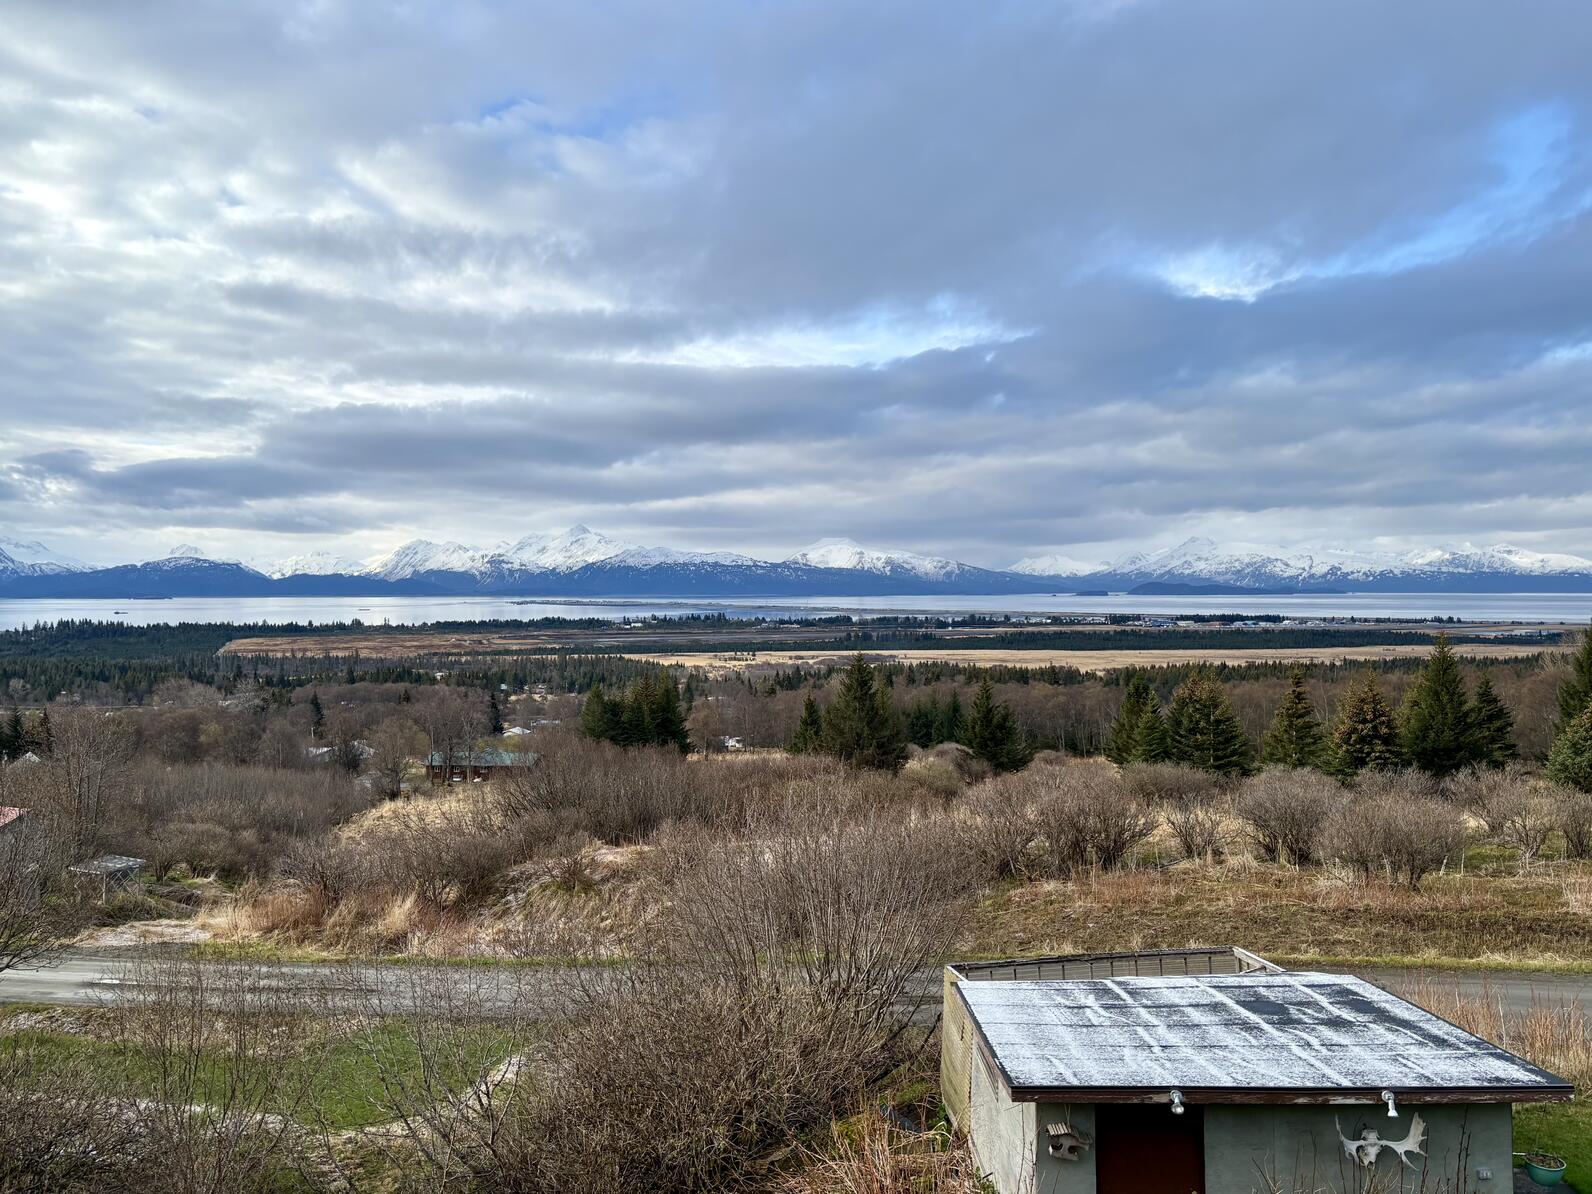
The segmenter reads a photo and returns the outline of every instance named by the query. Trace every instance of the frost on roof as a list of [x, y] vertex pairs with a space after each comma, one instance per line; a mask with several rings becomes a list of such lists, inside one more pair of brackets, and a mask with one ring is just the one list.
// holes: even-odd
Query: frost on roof
[[1292, 972], [1280, 974], [1181, 976], [1068, 981], [965, 981], [957, 987], [1012, 1088], [1144, 1088], [1304, 1090], [1511, 1090], [1563, 1086], [1565, 1081], [1360, 979], [1348, 976]]

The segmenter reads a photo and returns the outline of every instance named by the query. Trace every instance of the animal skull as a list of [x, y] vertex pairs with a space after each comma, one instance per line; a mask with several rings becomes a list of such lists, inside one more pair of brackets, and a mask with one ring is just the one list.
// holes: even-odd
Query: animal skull
[[1424, 1156], [1425, 1123], [1418, 1113], [1413, 1116], [1408, 1134], [1401, 1140], [1384, 1140], [1373, 1127], [1363, 1130], [1359, 1139], [1352, 1140], [1344, 1136], [1336, 1116], [1334, 1121], [1345, 1153], [1350, 1159], [1367, 1168], [1375, 1166], [1382, 1150], [1387, 1149], [1395, 1153], [1404, 1165], [1415, 1168], [1409, 1154]]

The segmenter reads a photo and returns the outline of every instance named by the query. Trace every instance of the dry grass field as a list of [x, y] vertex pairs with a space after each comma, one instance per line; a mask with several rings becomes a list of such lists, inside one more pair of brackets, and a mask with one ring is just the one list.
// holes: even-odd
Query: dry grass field
[[[1085, 671], [1103, 673], [1127, 667], [1193, 663], [1335, 662], [1425, 657], [1432, 649], [1425, 643], [1376, 646], [1311, 648], [1252, 648], [1211, 649], [1163, 648], [1094, 650], [992, 649], [945, 647], [918, 647], [862, 651], [871, 661], [914, 663], [941, 662], [1024, 667], [1069, 666]], [[675, 653], [624, 652], [629, 658], [701, 668], [711, 671], [733, 671], [762, 666], [845, 664], [852, 654], [831, 651], [775, 650], [755, 652], [701, 652]], [[1537, 654], [1543, 650], [1541, 643], [1500, 641], [1481, 644], [1459, 644], [1454, 649], [1459, 656], [1478, 658], [1509, 658]]]
[[[1431, 647], [1421, 644], [1303, 648], [1204, 648], [1148, 647], [1141, 649], [1076, 650], [963, 647], [953, 645], [863, 650], [875, 662], [938, 662], [1027, 667], [1069, 666], [1099, 674], [1127, 667], [1191, 663], [1335, 662], [1424, 657]], [[412, 657], [431, 654], [464, 656], [543, 651], [575, 645], [557, 636], [509, 633], [471, 633], [416, 630], [412, 632], [258, 637], [233, 640], [222, 649], [223, 654], [319, 655], [324, 653], [357, 654], [368, 659]], [[809, 649], [741, 651], [729, 649], [672, 652], [640, 650], [621, 652], [625, 657], [727, 673], [755, 667], [838, 664], [849, 660], [851, 653]], [[1503, 641], [1456, 645], [1456, 652], [1465, 658], [1510, 658], [1540, 653], [1544, 647], [1537, 641]], [[605, 640], [605, 649], [621, 644]]]
[[1238, 859], [1219, 866], [1180, 864], [1167, 869], [1125, 871], [1008, 886], [982, 903], [963, 943], [970, 953], [996, 957], [1190, 947], [1238, 942], [1278, 961], [1372, 959], [1410, 965], [1486, 965], [1574, 969], [1592, 964], [1592, 876], [1585, 863], [1545, 863], [1527, 878], [1509, 874], [1447, 874], [1429, 878], [1418, 892], [1351, 881], [1316, 868], [1301, 870]]

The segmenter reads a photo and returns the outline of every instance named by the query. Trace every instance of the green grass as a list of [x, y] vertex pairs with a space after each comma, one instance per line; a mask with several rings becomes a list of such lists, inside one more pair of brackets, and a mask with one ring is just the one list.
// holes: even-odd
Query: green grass
[[[268, 1110], [334, 1129], [358, 1128], [389, 1120], [391, 1099], [385, 1083], [414, 1089], [427, 1064], [406, 1025], [391, 1020], [367, 1027], [354, 1036], [330, 1038], [319, 1032], [311, 1034], [302, 1051], [289, 1058], [246, 1058], [242, 1063], [245, 1083], [265, 1076], [248, 1068], [262, 1065], [290, 1067], [279, 1084], [280, 1101]], [[158, 1097], [161, 1093], [159, 1057], [144, 1047], [123, 1045], [80, 1034], [30, 1029], [0, 1037], [0, 1048], [14, 1047], [36, 1073], [50, 1072], [76, 1063], [139, 1096]], [[432, 1057], [431, 1080], [452, 1091], [465, 1087], [506, 1057], [511, 1050], [510, 1038], [497, 1029], [474, 1027], [455, 1030]], [[217, 1103], [238, 1074], [232, 1057], [211, 1051], [201, 1059], [191, 1088], [176, 1096], [195, 1103]]]
[[1517, 1109], [1514, 1126], [1514, 1149], [1523, 1152], [1539, 1151], [1558, 1155], [1567, 1161], [1566, 1179], [1577, 1191], [1592, 1191], [1592, 1103], [1531, 1104]]

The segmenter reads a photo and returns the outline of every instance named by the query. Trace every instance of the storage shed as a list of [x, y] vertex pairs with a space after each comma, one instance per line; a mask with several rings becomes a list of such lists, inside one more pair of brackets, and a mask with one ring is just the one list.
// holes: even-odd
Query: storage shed
[[[1100, 978], [1016, 978], [1017, 962], [949, 972], [942, 1072], [952, 1117], [968, 1134], [979, 1166], [1000, 1194], [1249, 1194], [1253, 1191], [1445, 1191], [1451, 1194], [1499, 1194], [1512, 1188], [1512, 1103], [1571, 1098], [1570, 1083], [1354, 976], [1280, 970], [1238, 950], [1165, 955], [1111, 955], [1110, 968], [1133, 973]], [[1057, 970], [1101, 959], [1046, 959]]]
[[115, 893], [136, 887], [139, 873], [145, 864], [144, 860], [126, 856], [110, 854], [70, 865], [68, 872], [80, 896], [106, 901]]

